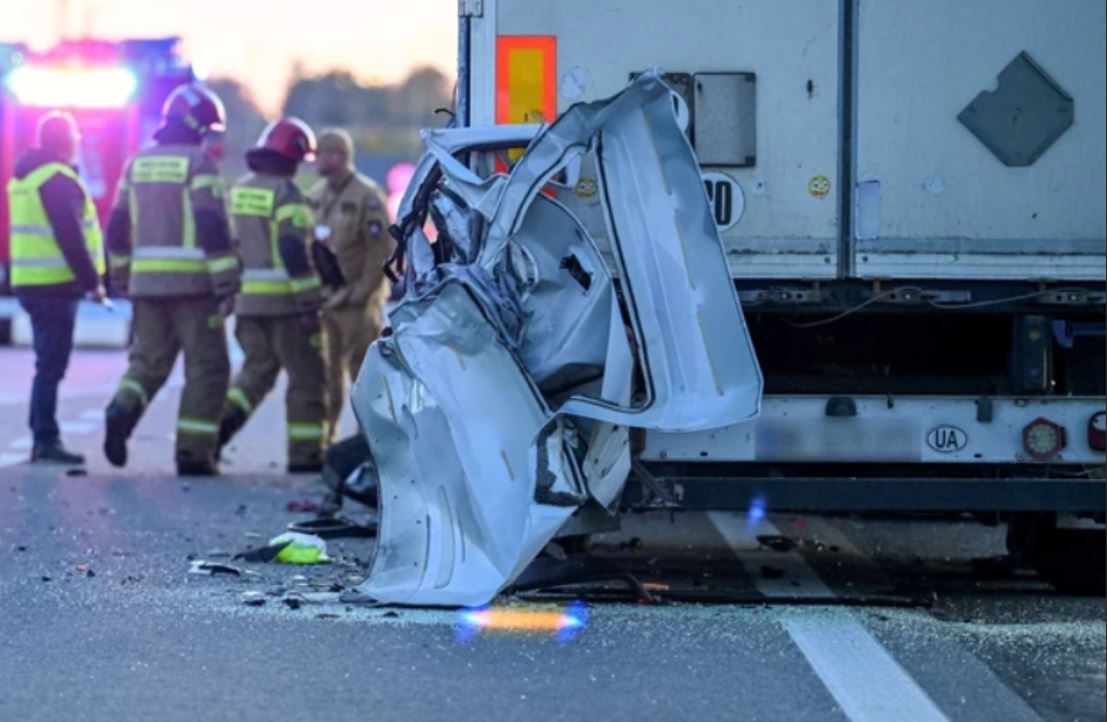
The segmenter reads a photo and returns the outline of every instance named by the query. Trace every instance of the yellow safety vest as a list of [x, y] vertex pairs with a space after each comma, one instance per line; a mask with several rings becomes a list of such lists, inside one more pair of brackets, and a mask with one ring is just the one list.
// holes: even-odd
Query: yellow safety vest
[[41, 199], [40, 188], [58, 172], [78, 183], [83, 195], [82, 226], [86, 247], [97, 273], [102, 276], [105, 271], [102, 234], [96, 210], [90, 196], [74, 170], [68, 165], [58, 162], [50, 162], [39, 167], [23, 178], [12, 178], [7, 185], [10, 213], [11, 264], [11, 284], [13, 288], [33, 286], [61, 285], [76, 280], [76, 276], [63, 255]]

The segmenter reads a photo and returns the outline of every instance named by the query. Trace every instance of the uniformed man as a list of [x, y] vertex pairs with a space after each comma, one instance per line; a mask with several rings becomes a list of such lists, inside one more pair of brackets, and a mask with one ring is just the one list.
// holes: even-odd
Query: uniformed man
[[32, 385], [29, 424], [33, 435], [32, 462], [82, 464], [83, 456], [68, 451], [61, 442], [56, 415], [58, 386], [65, 374], [72, 351], [75, 321], [80, 298], [87, 294], [102, 302], [106, 295], [101, 281], [105, 268], [100, 227], [95, 206], [72, 165], [78, 142], [78, 128], [70, 114], [55, 111], [44, 115], [37, 126], [38, 147], [27, 152], [17, 162], [7, 188], [10, 209], [11, 285], [20, 303], [30, 317], [37, 368]]
[[316, 140], [310, 128], [298, 118], [285, 118], [269, 125], [245, 158], [251, 172], [237, 181], [230, 191], [230, 212], [244, 263], [242, 286], [236, 300], [237, 324], [234, 332], [245, 354], [244, 365], [231, 384], [224, 407], [219, 438], [221, 448], [246, 422], [250, 415], [273, 387], [282, 366], [287, 373], [286, 412], [289, 472], [317, 472], [322, 470], [326, 420], [325, 381], [322, 328], [319, 313], [322, 302], [320, 279], [311, 263], [307, 240], [311, 216], [302, 193], [292, 181], [301, 161], [314, 159]]
[[129, 164], [121, 181], [106, 233], [113, 282], [133, 298], [134, 312], [130, 364], [106, 413], [105, 455], [114, 466], [126, 465], [127, 440], [152, 398], [168, 378], [178, 353], [184, 349], [185, 383], [180, 400], [176, 439], [175, 460], [179, 475], [217, 474], [215, 457], [222, 404], [227, 392], [230, 367], [223, 323], [239, 285], [240, 261], [232, 245], [216, 162], [201, 147], [206, 133], [222, 130], [226, 118], [220, 98], [199, 84], [179, 86], [167, 99], [154, 145], [139, 152]]
[[332, 439], [337, 429], [337, 421], [345, 405], [346, 378], [356, 378], [369, 345], [375, 340], [381, 329], [383, 309], [390, 292], [390, 286], [382, 269], [393, 250], [394, 244], [387, 230], [389, 223], [384, 193], [374, 182], [355, 171], [353, 165], [354, 144], [348, 133], [339, 129], [327, 129], [320, 134], [317, 167], [321, 179], [312, 189], [309, 202], [315, 215], [315, 239], [333, 248], [346, 285], [330, 293], [324, 302], [323, 323], [327, 346], [328, 435]]

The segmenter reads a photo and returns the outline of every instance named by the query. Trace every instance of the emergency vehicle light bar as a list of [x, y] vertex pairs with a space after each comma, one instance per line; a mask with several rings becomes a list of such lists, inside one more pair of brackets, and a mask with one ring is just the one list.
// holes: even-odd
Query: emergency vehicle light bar
[[20, 103], [32, 106], [64, 108], [112, 108], [124, 106], [136, 91], [138, 82], [134, 73], [126, 68], [116, 67], [56, 67], [25, 65], [13, 68], [6, 80], [6, 85]]

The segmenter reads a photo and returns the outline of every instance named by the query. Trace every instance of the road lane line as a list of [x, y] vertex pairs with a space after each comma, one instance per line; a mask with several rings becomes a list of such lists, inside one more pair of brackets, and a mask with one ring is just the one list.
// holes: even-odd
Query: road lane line
[[32, 449], [33, 443], [33, 439], [31, 435], [26, 435], [9, 442], [8, 447], [10, 449], [23, 451]]
[[[930, 697], [895, 660], [872, 634], [849, 612], [836, 611], [832, 614], [798, 615], [782, 620], [782, 625], [845, 715], [855, 722], [949, 722], [947, 718]], [[759, 549], [757, 534], [779, 535], [779, 531], [768, 520], [751, 525], [742, 514], [710, 511], [707, 516], [722, 538], [729, 544], [755, 586], [766, 598], [835, 597], [834, 593], [796, 551], [772, 553], [773, 566], [783, 567], [786, 573], [777, 579], [766, 579], [748, 560], [749, 553]], [[791, 580], [799, 581], [799, 586], [793, 586]]]
[[930, 697], [858, 620], [848, 613], [840, 612], [830, 615], [808, 616], [784, 619], [782, 624], [846, 716], [855, 722], [895, 720], [903, 722], [948, 722], [947, 718]]
[[62, 421], [59, 425], [60, 429], [63, 434], [74, 434], [78, 435], [90, 433], [97, 429], [98, 425], [85, 421]]

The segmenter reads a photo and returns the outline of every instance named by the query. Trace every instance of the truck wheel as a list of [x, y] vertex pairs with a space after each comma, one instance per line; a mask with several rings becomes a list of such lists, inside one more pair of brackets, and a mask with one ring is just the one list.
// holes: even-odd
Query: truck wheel
[[1105, 530], [1096, 529], [1058, 528], [1055, 514], [1026, 514], [1011, 519], [1008, 525], [1007, 545], [1011, 552], [1021, 555], [1042, 577], [1061, 593], [1086, 596], [1104, 596], [1107, 591], [1105, 579], [1105, 565], [1107, 559]]

